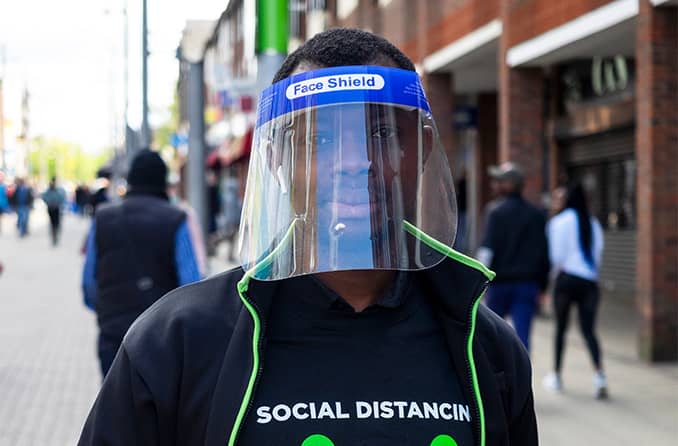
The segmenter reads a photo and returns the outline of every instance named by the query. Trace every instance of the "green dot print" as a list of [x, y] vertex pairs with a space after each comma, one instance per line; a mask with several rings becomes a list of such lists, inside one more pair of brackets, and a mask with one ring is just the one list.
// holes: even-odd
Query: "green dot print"
[[314, 434], [306, 438], [300, 446], [334, 446], [334, 443], [327, 437], [323, 435], [318, 434]]
[[451, 436], [447, 435], [437, 435], [432, 441], [430, 445], [431, 446], [458, 446], [457, 443]]

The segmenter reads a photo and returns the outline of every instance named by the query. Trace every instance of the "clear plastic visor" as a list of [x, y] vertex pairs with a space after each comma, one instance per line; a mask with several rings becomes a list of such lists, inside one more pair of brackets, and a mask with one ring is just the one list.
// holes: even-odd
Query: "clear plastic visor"
[[456, 205], [450, 169], [430, 114], [420, 109], [397, 105], [373, 103], [350, 103], [312, 107], [280, 116], [260, 126], [255, 132], [241, 226], [241, 258], [243, 267], [259, 280], [276, 280], [304, 274], [332, 271], [373, 269], [416, 270], [431, 267], [442, 260], [443, 255], [424, 244], [405, 230], [408, 223], [448, 246], [453, 243], [456, 230]]

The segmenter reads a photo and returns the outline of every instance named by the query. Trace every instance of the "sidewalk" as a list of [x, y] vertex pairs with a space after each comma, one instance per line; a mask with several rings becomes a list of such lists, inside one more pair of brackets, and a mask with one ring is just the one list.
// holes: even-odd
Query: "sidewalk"
[[79, 250], [88, 227], [88, 220], [71, 217], [65, 218], [62, 243], [54, 248], [50, 246], [46, 211], [40, 207], [31, 214], [30, 235], [24, 239], [17, 238], [14, 218], [4, 216], [2, 232], [0, 236], [0, 258], [6, 268], [0, 279], [0, 446], [63, 446], [76, 444], [82, 425], [98, 390], [100, 379], [95, 348], [96, 325], [94, 314], [83, 307], [79, 285], [82, 260]]
[[[96, 339], [97, 333], [95, 315], [83, 306], [80, 282], [83, 259], [79, 251], [89, 227], [90, 220], [68, 215], [64, 218], [61, 245], [50, 247], [46, 211], [40, 207], [31, 214], [30, 235], [22, 240], [16, 236], [15, 217], [4, 215], [0, 243], [0, 260], [5, 264], [5, 271], [0, 277], [0, 446], [72, 446], [76, 444], [83, 424], [99, 389], [101, 379], [96, 352]], [[233, 265], [212, 258], [209, 263], [214, 274]]]
[[541, 380], [552, 368], [554, 320], [544, 318], [537, 319], [532, 334], [532, 356], [534, 372], [533, 380], [540, 433], [540, 444], [548, 446], [572, 445], [629, 446], [649, 445], [656, 446], [672, 446], [678, 444], [678, 364], [649, 365], [639, 360], [636, 351], [636, 323], [634, 309], [613, 303], [611, 296], [603, 299], [598, 325], [604, 364], [609, 382], [610, 398], [606, 402], [593, 399], [592, 368], [588, 354], [578, 329], [576, 311], [572, 314], [563, 365], [563, 393], [559, 394], [543, 389]]
[[[27, 239], [17, 239], [11, 218], [5, 218], [0, 236], [0, 257], [6, 268], [0, 279], [0, 446], [63, 446], [75, 444], [86, 416], [98, 390], [100, 379], [95, 349], [96, 325], [94, 314], [83, 307], [79, 285], [82, 263], [79, 251], [90, 221], [70, 216], [65, 219], [62, 245], [50, 248], [45, 213], [38, 210], [32, 215], [31, 234]], [[593, 399], [591, 366], [573, 316], [567, 347], [564, 370], [565, 393], [554, 394], [542, 389], [541, 381], [552, 365], [552, 320], [537, 319], [532, 335], [535, 396], [540, 430], [540, 444], [548, 446], [640, 446], [678, 446], [678, 365], [648, 365], [638, 360], [635, 348], [636, 331], [633, 310], [615, 305], [606, 298], [600, 316], [599, 330], [612, 398], [603, 402]], [[221, 252], [210, 264], [213, 275], [231, 267]]]

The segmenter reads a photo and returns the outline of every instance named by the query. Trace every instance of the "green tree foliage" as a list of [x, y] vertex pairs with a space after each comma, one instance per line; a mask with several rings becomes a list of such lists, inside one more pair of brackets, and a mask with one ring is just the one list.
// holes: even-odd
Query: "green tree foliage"
[[94, 179], [97, 169], [107, 163], [113, 152], [112, 148], [99, 153], [87, 153], [79, 145], [62, 140], [38, 136], [32, 140], [31, 149], [29, 155], [29, 173], [31, 177], [37, 178], [45, 182], [54, 175], [61, 180], [77, 182], [88, 182]]
[[175, 92], [174, 98], [169, 110], [170, 115], [167, 121], [154, 130], [154, 137], [153, 146], [157, 149], [161, 150], [166, 148], [171, 145], [171, 135], [177, 131], [179, 119], [178, 98]]

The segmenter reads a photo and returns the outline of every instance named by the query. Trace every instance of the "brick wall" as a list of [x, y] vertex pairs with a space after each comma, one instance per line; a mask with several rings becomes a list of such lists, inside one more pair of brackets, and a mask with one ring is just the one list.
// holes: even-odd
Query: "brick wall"
[[[543, 187], [542, 168], [544, 150], [542, 141], [544, 124], [543, 120], [544, 94], [544, 76], [542, 68], [510, 68], [505, 62], [508, 49], [510, 45], [505, 25], [504, 32], [500, 39], [498, 64], [499, 68], [499, 162], [510, 161], [517, 162], [524, 169], [526, 176], [524, 193], [526, 198], [537, 205], [541, 204], [541, 191]], [[509, 15], [512, 1], [502, 0], [502, 17]]]
[[452, 121], [454, 105], [453, 84], [453, 78], [451, 74], [441, 73], [443, 74], [427, 74], [423, 76], [423, 80], [424, 86], [438, 130], [444, 148], [449, 162], [453, 162], [456, 158], [453, 133], [453, 123]]
[[[482, 210], [482, 206], [486, 204], [493, 199], [490, 187], [490, 179], [487, 173], [487, 166], [496, 165], [498, 160], [498, 155], [497, 151], [498, 143], [498, 128], [497, 93], [485, 93], [479, 95], [477, 104], [478, 108], [478, 147], [476, 163], [477, 169], [476, 177], [480, 179], [478, 198], [481, 205], [480, 210]], [[476, 221], [482, 222], [482, 217]]]
[[481, 0], [449, 1], [435, 3], [444, 3], [439, 9], [431, 7], [431, 24], [428, 33], [427, 52], [431, 53], [440, 49], [482, 26], [499, 17], [499, 0]]
[[[417, 6], [416, 10], [400, 8], [400, 13], [405, 15], [403, 31], [405, 38], [400, 45], [401, 49], [409, 56], [418, 62], [426, 56], [440, 49], [493, 20], [499, 17], [499, 0], [428, 0], [422, 1], [400, 0], [398, 1]], [[397, 5], [398, 0], [394, 0], [385, 10], [385, 14], [389, 14], [389, 8], [393, 5], [394, 10]], [[418, 26], [411, 26], [414, 22]]]
[[636, 152], [638, 167], [638, 191], [637, 195], [638, 227], [637, 297], [641, 316], [641, 326], [639, 336], [640, 355], [649, 361], [678, 360], [678, 132], [678, 7], [651, 7], [648, 0], [641, 0], [636, 39], [637, 92], [636, 111]]
[[503, 30], [508, 34], [508, 43], [510, 47], [541, 34], [574, 19], [579, 16], [606, 4], [614, 0], [501, 0], [506, 6], [505, 23], [510, 25]]

